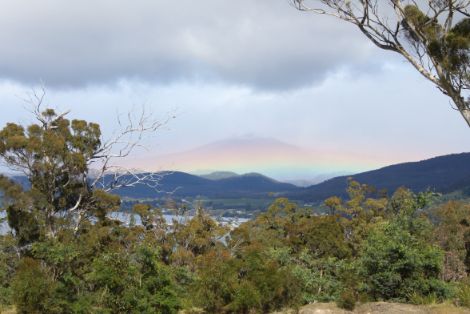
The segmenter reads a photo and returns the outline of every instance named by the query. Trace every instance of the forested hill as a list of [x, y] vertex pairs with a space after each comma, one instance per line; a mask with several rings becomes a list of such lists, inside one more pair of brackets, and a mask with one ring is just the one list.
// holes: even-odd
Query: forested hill
[[437, 192], [446, 193], [461, 189], [464, 189], [470, 186], [470, 153], [461, 153], [442, 156], [416, 162], [408, 162], [385, 167], [380, 169], [347, 176], [336, 177], [316, 185], [290, 192], [285, 195], [289, 198], [314, 202], [323, 200], [333, 195], [344, 196], [347, 186], [348, 178], [352, 178], [359, 182], [374, 186], [378, 189], [387, 189], [388, 192], [392, 192], [401, 186], [405, 186], [417, 192], [429, 189]]
[[167, 172], [162, 174], [162, 178], [159, 184], [158, 189], [161, 193], [156, 192], [155, 189], [145, 185], [139, 185], [135, 187], [121, 189], [115, 192], [122, 196], [126, 196], [134, 198], [152, 198], [169, 193], [176, 196], [203, 196], [215, 198], [265, 197], [272, 193], [284, 193], [297, 190], [299, 188], [291, 184], [282, 183], [257, 173], [252, 173], [219, 179], [209, 179], [182, 172]]
[[[249, 173], [241, 175], [233, 174], [233, 176], [222, 176], [218, 178], [219, 174], [216, 174], [212, 179], [183, 172], [173, 171], [156, 172], [155, 178], [160, 177], [156, 187], [154, 182], [144, 182], [131, 187], [126, 187], [112, 191], [120, 196], [141, 199], [152, 199], [165, 196], [190, 197], [203, 196], [213, 198], [263, 198], [279, 196], [292, 191], [298, 190], [300, 188], [292, 184], [280, 182], [266, 176], [256, 173]], [[29, 189], [30, 185], [25, 176], [14, 176], [13, 179], [22, 185], [25, 189]], [[134, 181], [132, 177], [124, 175], [121, 179], [124, 182], [130, 182]], [[112, 181], [113, 175], [105, 176], [105, 185]]]
[[[260, 198], [284, 196], [294, 200], [298, 200], [310, 202], [320, 202], [331, 196], [345, 196], [348, 178], [352, 178], [362, 183], [374, 186], [378, 189], [386, 189], [391, 193], [402, 185], [416, 192], [431, 189], [437, 192], [447, 193], [463, 189], [470, 189], [470, 153], [462, 153], [437, 157], [423, 161], [398, 164], [371, 171], [361, 173], [353, 175], [337, 177], [309, 187], [303, 188], [287, 183], [283, 183], [257, 173], [238, 175], [230, 173], [216, 173], [215, 175], [202, 177], [182, 172], [163, 172], [161, 180], [157, 189], [144, 185], [138, 185], [134, 187], [119, 189], [116, 193], [122, 196], [141, 199], [162, 197], [170, 193], [175, 196], [182, 197], [188, 197], [203, 196], [211, 198]], [[25, 177], [16, 177], [26, 188], [28, 184]]]

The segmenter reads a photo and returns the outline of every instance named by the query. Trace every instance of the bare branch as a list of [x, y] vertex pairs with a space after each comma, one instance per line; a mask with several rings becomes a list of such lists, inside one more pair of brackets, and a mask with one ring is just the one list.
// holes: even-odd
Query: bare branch
[[[470, 17], [470, 0], [425, 0], [421, 1], [407, 0], [288, 0], [290, 4], [299, 10], [325, 15], [330, 15], [354, 25], [377, 47], [400, 54], [424, 77], [431, 82], [444, 94], [451, 98], [467, 123], [470, 127], [470, 75], [470, 44], [464, 47], [456, 48], [448, 47], [447, 41], [448, 35], [452, 33], [457, 24]], [[437, 48], [441, 50], [436, 53]]]
[[101, 146], [89, 160], [89, 165], [97, 164], [95, 176], [91, 184], [91, 188], [98, 186], [106, 191], [110, 191], [125, 187], [135, 186], [144, 183], [152, 188], [156, 188], [161, 179], [161, 175], [150, 173], [139, 172], [134, 169], [128, 169], [113, 165], [115, 161], [121, 159], [128, 157], [138, 148], [146, 149], [142, 142], [147, 136], [152, 135], [158, 130], [169, 123], [170, 120], [176, 117], [173, 115], [168, 115], [164, 121], [155, 119], [143, 107], [137, 117], [130, 112], [126, 116], [126, 120], [124, 124], [120, 115], [117, 120], [121, 129], [108, 140], [104, 140]]

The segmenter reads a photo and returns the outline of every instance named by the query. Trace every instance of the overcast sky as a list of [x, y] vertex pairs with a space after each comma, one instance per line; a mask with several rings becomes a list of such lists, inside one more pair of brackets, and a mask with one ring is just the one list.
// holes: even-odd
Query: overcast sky
[[60, 0], [4, 0], [0, 13], [0, 122], [13, 121], [27, 123], [29, 119], [23, 99], [29, 91], [43, 82], [47, 89], [47, 103], [64, 110], [72, 109], [71, 116], [99, 122], [107, 132], [116, 128], [116, 115], [143, 104], [163, 119], [176, 112], [176, 118], [148, 142], [150, 156], [188, 150], [215, 141], [229, 138], [252, 137], [274, 138], [306, 149], [359, 153], [370, 156], [385, 156], [382, 162], [414, 160], [444, 154], [470, 150], [470, 131], [456, 111], [452, 110], [449, 101], [399, 57], [375, 48], [352, 26], [328, 17], [299, 12], [290, 6], [286, 0], [183, 0], [179, 1], [145, 0], [124, 1], [108, 0], [85, 0], [72, 2]]

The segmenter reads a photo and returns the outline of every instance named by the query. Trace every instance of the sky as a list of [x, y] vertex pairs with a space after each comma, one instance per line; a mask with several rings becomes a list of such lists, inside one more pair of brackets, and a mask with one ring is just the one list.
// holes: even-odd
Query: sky
[[[330, 17], [297, 11], [285, 0], [182, 0], [178, 1], [146, 0], [123, 1], [109, 0], [81, 0], [73, 3], [59, 0], [28, 1], [24, 0], [3, 0], [0, 16], [0, 125], [10, 121], [26, 124], [31, 122], [27, 99], [32, 91], [44, 86], [47, 92], [45, 104], [63, 111], [71, 110], [70, 118], [81, 118], [101, 123], [105, 138], [118, 128], [117, 117], [145, 108], [162, 122], [175, 115], [155, 134], [145, 139], [146, 149], [137, 152], [127, 165], [143, 169], [162, 169], [171, 166], [179, 170], [196, 172], [216, 170], [259, 171], [280, 179], [303, 179], [324, 173], [357, 172], [399, 162], [418, 160], [440, 155], [470, 151], [470, 130], [446, 98], [400, 57], [375, 47], [354, 27]], [[275, 147], [249, 150], [249, 141], [272, 142]], [[231, 143], [233, 150], [213, 150], [217, 143]]]

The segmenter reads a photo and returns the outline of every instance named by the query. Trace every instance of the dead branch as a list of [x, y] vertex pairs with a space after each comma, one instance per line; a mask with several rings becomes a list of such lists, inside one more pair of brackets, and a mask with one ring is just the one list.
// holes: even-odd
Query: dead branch
[[[458, 67], [450, 67], [445, 59], [434, 54], [431, 50], [431, 43], [438, 43], [445, 47], [447, 35], [451, 33], [456, 25], [463, 20], [470, 17], [470, 0], [425, 0], [421, 1], [405, 0], [288, 0], [290, 4], [299, 10], [324, 15], [332, 16], [354, 25], [373, 43], [379, 48], [400, 54], [425, 78], [431, 82], [444, 94], [450, 97], [466, 122], [470, 126], [470, 67], [470, 46], [460, 53], [467, 55]], [[422, 14], [421, 18], [416, 21], [416, 14]]]

